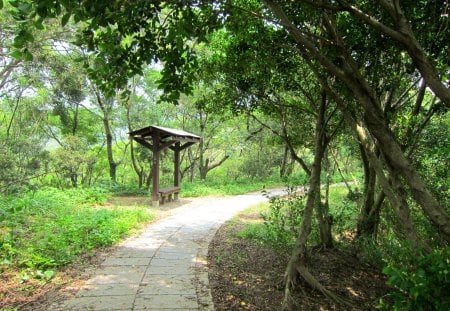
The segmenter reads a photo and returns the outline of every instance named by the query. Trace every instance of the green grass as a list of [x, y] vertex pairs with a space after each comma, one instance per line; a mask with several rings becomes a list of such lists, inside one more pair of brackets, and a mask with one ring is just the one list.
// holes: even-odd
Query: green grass
[[25, 268], [41, 271], [45, 271], [66, 265], [81, 255], [92, 253], [96, 248], [110, 246], [122, 239], [144, 223], [149, 221], [154, 217], [145, 207], [135, 207], [131, 208], [103, 206], [109, 194], [100, 188], [59, 190], [51, 188], [46, 188], [33, 193], [29, 192], [16, 197], [0, 197], [0, 266], [2, 270], [7, 269], [19, 270]]
[[181, 188], [183, 197], [198, 197], [212, 195], [236, 195], [243, 194], [254, 191], [260, 191], [261, 189], [284, 185], [283, 181], [276, 179], [260, 180], [245, 178], [234, 180], [219, 178], [208, 178], [204, 181], [198, 180], [191, 182], [182, 182]]
[[[263, 222], [257, 222], [253, 221], [245, 224], [244, 228], [237, 233], [237, 236], [240, 238], [249, 239], [257, 242], [261, 244], [272, 244], [268, 242], [270, 239], [269, 235], [269, 231], [266, 226]], [[269, 203], [260, 203], [249, 208], [240, 213], [229, 221], [230, 224], [236, 224], [242, 221], [246, 218], [246, 215], [264, 214], [269, 212]]]

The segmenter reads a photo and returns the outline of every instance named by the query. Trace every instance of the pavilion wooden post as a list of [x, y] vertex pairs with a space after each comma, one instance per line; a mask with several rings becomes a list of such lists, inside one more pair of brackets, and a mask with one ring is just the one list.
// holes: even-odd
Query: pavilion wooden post
[[152, 191], [152, 206], [156, 207], [159, 206], [159, 177], [160, 157], [159, 138], [159, 134], [158, 132], [154, 132], [152, 136], [152, 142], [153, 140], [152, 149], [153, 156], [152, 167], [152, 186], [153, 184]]
[[[177, 142], [174, 147], [174, 187], [179, 187], [180, 185], [180, 142]], [[174, 196], [174, 200], [177, 201], [178, 201], [179, 197], [179, 195], [177, 191]]]

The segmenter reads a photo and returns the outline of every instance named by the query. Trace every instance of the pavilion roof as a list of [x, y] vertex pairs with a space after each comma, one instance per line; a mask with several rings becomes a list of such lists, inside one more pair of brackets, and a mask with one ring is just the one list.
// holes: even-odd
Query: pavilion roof
[[194, 134], [181, 130], [164, 127], [152, 125], [151, 126], [145, 127], [138, 130], [133, 131], [129, 132], [129, 135], [136, 138], [137, 137], [141, 138], [145, 140], [150, 139], [155, 133], [159, 133], [160, 140], [164, 140], [167, 138], [177, 141], [182, 141], [199, 142], [201, 137]]

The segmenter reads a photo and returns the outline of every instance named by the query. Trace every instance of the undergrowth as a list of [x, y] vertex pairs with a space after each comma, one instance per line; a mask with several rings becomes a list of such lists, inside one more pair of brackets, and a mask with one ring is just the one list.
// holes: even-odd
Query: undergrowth
[[393, 303], [388, 305], [385, 299], [381, 299], [378, 307], [383, 310], [394, 310], [398, 311], [409, 310], [434, 310], [445, 311], [450, 310], [450, 247], [438, 248], [429, 253], [422, 254], [408, 246], [404, 246], [395, 248], [396, 252], [395, 258], [388, 258], [382, 272], [389, 277], [387, 283], [397, 290], [390, 292], [387, 296]]
[[[422, 253], [396, 237], [392, 236], [384, 239], [382, 243], [373, 239], [358, 239], [351, 244], [359, 248], [361, 255], [367, 262], [380, 269], [388, 278], [387, 284], [394, 289], [387, 296], [382, 298], [377, 308], [384, 310], [434, 310], [445, 311], [450, 310], [450, 247], [436, 248], [430, 253]], [[264, 207], [260, 207], [262, 222], [249, 223], [238, 233], [238, 237], [250, 239], [258, 243], [267, 245], [277, 248], [291, 248], [298, 234], [305, 203], [304, 196], [296, 194], [288, 189], [289, 196], [285, 198], [273, 198]], [[358, 213], [355, 200], [349, 196], [345, 188], [341, 187], [330, 188], [330, 213], [334, 219], [333, 231], [336, 236], [355, 227]], [[310, 238], [310, 243], [314, 244], [318, 239], [313, 229]], [[340, 247], [350, 247], [343, 242], [335, 244]]]
[[[276, 248], [288, 248], [292, 247], [299, 233], [302, 218], [301, 216], [304, 210], [306, 201], [306, 196], [301, 190], [299, 193], [295, 187], [286, 187], [286, 196], [269, 198], [271, 199], [265, 208], [261, 210], [262, 223], [249, 224], [241, 231], [240, 236], [244, 238], [249, 238], [257, 242], [266, 244]], [[330, 188], [330, 213], [334, 220], [333, 232], [337, 235], [338, 233], [354, 227], [357, 217], [357, 210], [355, 202], [347, 198], [348, 190], [344, 187], [339, 186]], [[309, 241], [313, 244], [319, 242], [319, 234], [314, 224], [313, 227]], [[313, 223], [317, 221], [314, 216]]]
[[30, 192], [17, 196], [0, 197], [0, 271], [11, 270], [25, 270], [24, 278], [32, 276], [46, 278], [51, 278], [54, 269], [66, 265], [82, 254], [88, 254], [96, 248], [110, 246], [129, 234], [131, 230], [152, 219], [152, 215], [143, 207], [124, 208], [102, 206], [110, 195], [102, 188], [58, 190], [53, 188], [47, 188], [34, 192]]

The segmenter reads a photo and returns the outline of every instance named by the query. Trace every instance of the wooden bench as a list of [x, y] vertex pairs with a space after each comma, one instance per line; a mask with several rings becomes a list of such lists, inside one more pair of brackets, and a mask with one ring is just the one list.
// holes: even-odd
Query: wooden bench
[[180, 191], [180, 187], [173, 187], [169, 188], [159, 189], [160, 204], [162, 205], [163, 204], [167, 201], [168, 202], [170, 202], [174, 200], [178, 200], [178, 195]]

